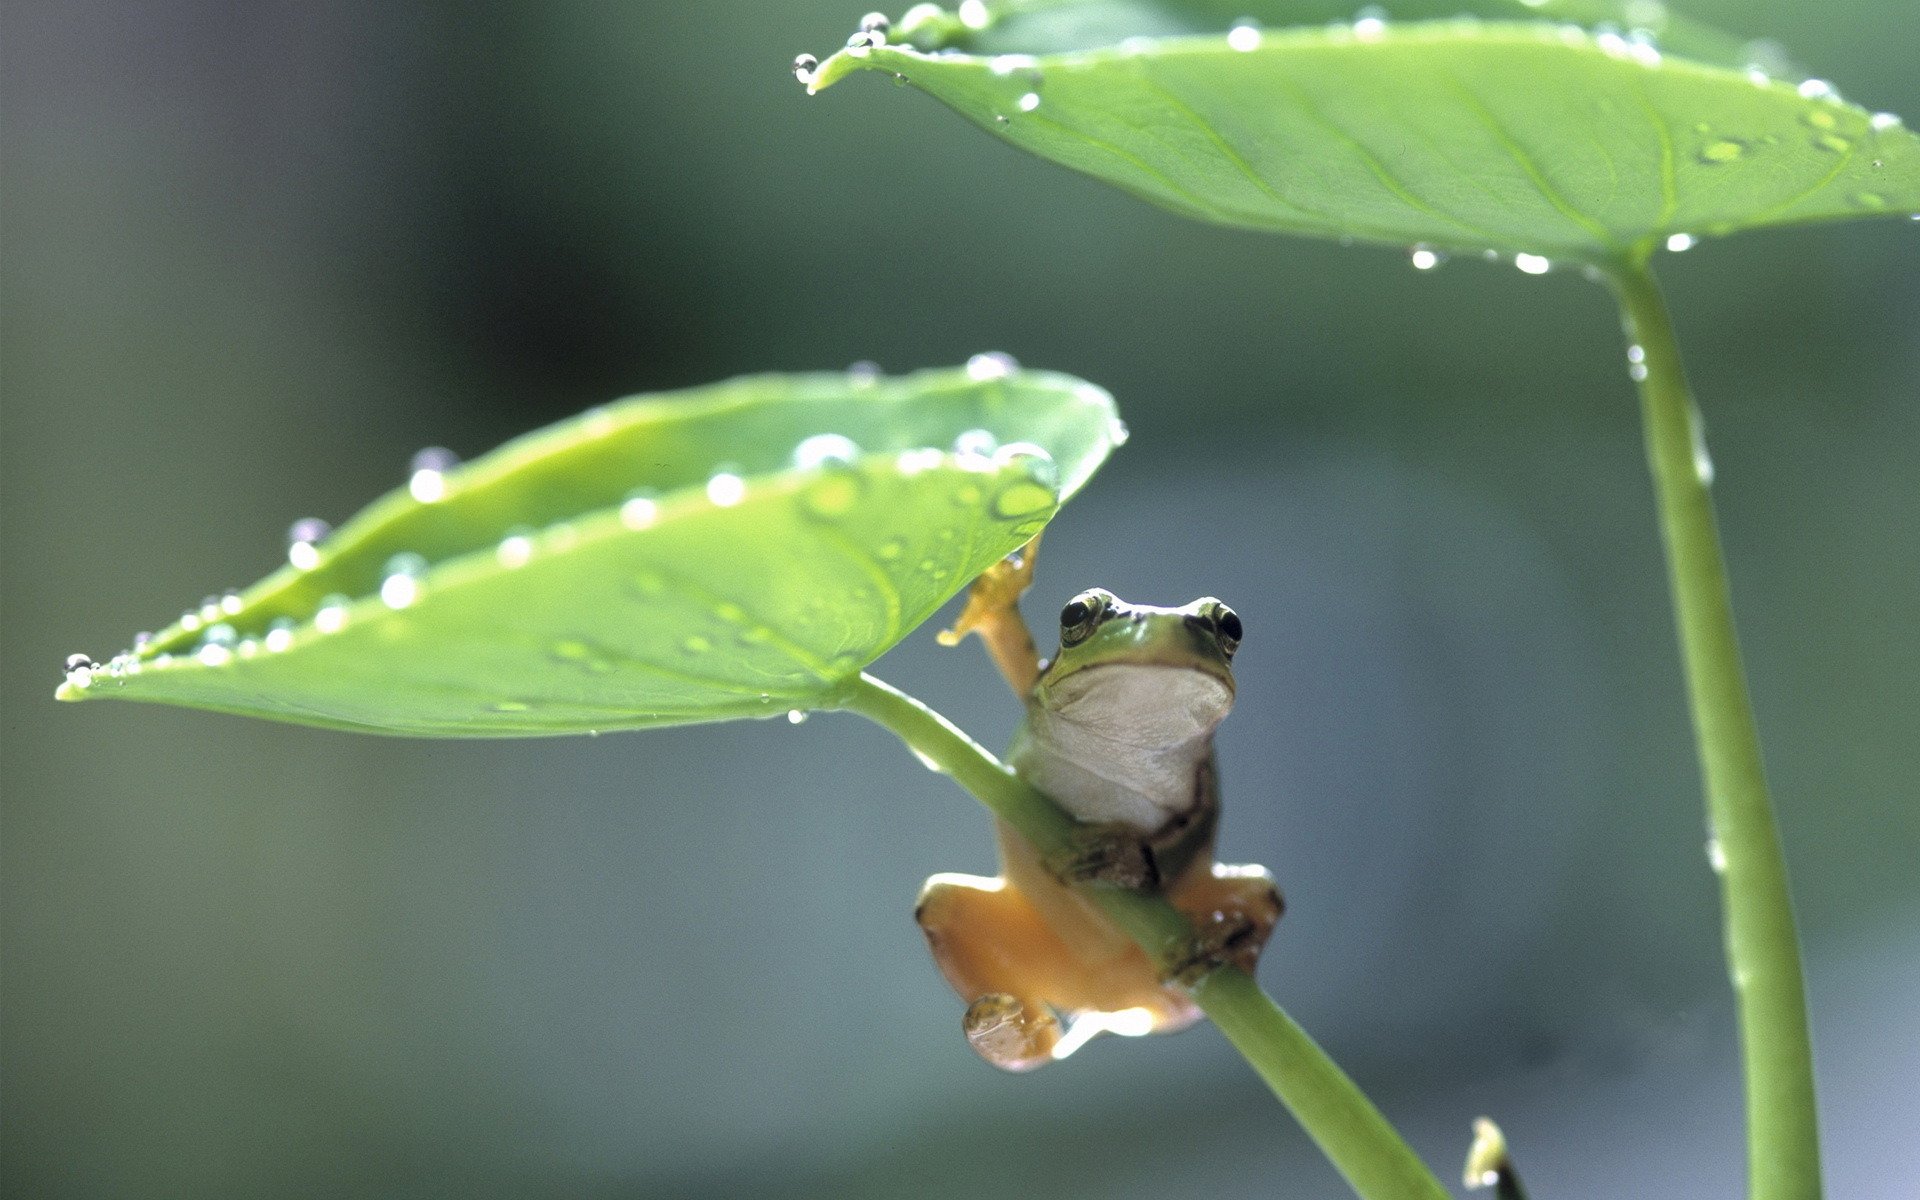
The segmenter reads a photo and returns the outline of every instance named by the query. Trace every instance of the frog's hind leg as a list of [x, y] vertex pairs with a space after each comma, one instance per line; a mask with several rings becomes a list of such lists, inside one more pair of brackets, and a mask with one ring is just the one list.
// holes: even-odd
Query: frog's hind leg
[[962, 1025], [971, 1047], [991, 1064], [1012, 1072], [1028, 1071], [1050, 1062], [1063, 1031], [1050, 1003], [1051, 972], [1044, 964], [1069, 959], [1068, 951], [1021, 894], [1000, 879], [947, 873], [929, 878], [914, 911], [938, 967], [961, 999], [970, 1003]]
[[1263, 948], [1284, 910], [1284, 901], [1270, 873], [1262, 866], [1212, 864], [1210, 870], [1196, 870], [1179, 880], [1169, 892], [1167, 899], [1193, 923], [1197, 937], [1185, 961], [1173, 964], [1172, 975], [1176, 982], [1191, 983], [1219, 965], [1232, 965], [1252, 974]]
[[941, 631], [936, 638], [944, 646], [958, 646], [970, 632], [980, 636], [994, 662], [1018, 696], [1025, 697], [1031, 692], [1040, 672], [1040, 659], [1032, 635], [1019, 611], [1018, 601], [1031, 585], [1040, 538], [1038, 534], [1018, 550], [988, 568], [972, 583], [965, 606], [951, 629]]

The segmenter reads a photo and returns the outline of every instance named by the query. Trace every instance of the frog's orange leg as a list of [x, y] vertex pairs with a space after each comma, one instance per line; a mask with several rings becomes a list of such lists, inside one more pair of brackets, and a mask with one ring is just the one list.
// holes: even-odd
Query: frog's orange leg
[[1195, 944], [1184, 962], [1175, 964], [1171, 977], [1188, 982], [1217, 966], [1230, 964], [1252, 974], [1262, 950], [1284, 910], [1284, 901], [1269, 871], [1258, 865], [1232, 866], [1213, 863], [1209, 871], [1190, 871], [1169, 890], [1167, 899], [1191, 921], [1197, 933]]
[[915, 912], [936, 962], [956, 993], [969, 1004], [963, 1027], [973, 1048], [992, 1064], [1008, 1071], [1029, 1071], [1052, 1060], [1063, 1033], [1058, 1013], [1070, 1019], [1139, 1010], [1145, 1019], [1138, 1032], [1185, 1027], [1197, 1014], [1185, 997], [1167, 989], [1144, 952], [1121, 938], [1119, 953], [1074, 948], [1056, 934], [1025, 895], [1003, 879], [941, 873], [929, 879]]
[[1018, 601], [1031, 585], [1040, 538], [1038, 534], [1018, 550], [987, 569], [972, 583], [964, 609], [951, 628], [936, 636], [942, 646], [957, 646], [969, 632], [980, 636], [994, 662], [1018, 696], [1027, 697], [1039, 676], [1040, 662], [1036, 645], [1019, 611]]

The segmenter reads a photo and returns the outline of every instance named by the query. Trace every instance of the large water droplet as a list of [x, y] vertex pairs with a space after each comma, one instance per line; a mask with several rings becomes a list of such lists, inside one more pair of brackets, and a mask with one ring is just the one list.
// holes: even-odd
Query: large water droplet
[[1352, 32], [1356, 39], [1363, 42], [1376, 42], [1385, 35], [1387, 27], [1387, 11], [1378, 5], [1369, 5], [1358, 12], [1352, 26]]
[[807, 53], [803, 53], [796, 56], [793, 62], [793, 73], [797, 80], [803, 84], [811, 85], [816, 71], [819, 65], [817, 57]]
[[1230, 29], [1227, 36], [1227, 43], [1232, 50], [1243, 52], [1250, 52], [1258, 49], [1262, 40], [1262, 33], [1259, 27], [1249, 20], [1242, 19]]
[[524, 527], [516, 527], [503, 538], [496, 548], [496, 559], [504, 569], [517, 569], [531, 560], [535, 548], [531, 530]]
[[1667, 238], [1665, 244], [1667, 250], [1671, 252], [1683, 252], [1691, 249], [1696, 245], [1698, 240], [1694, 235], [1686, 233], [1676, 233]]
[[1797, 88], [1798, 94], [1804, 98], [1839, 101], [1839, 94], [1830, 82], [1815, 78], [1809, 78], [1800, 83]]
[[961, 24], [970, 30], [977, 31], [984, 30], [991, 23], [991, 15], [984, 0], [962, 0], [956, 11]]
[[1703, 163], [1709, 165], [1722, 165], [1737, 161], [1743, 157], [1747, 151], [1746, 143], [1732, 138], [1719, 138], [1702, 145], [1697, 157]]
[[626, 528], [638, 531], [654, 525], [658, 515], [658, 504], [652, 491], [642, 489], [629, 493], [622, 503], [619, 512], [621, 522]]
[[1424, 245], [1416, 245], [1409, 251], [1409, 260], [1414, 269], [1424, 271], [1432, 270], [1443, 264], [1447, 260], [1445, 255]]
[[792, 709], [787, 714], [787, 719], [790, 724], [797, 725], [805, 723], [808, 719], [810, 714], [806, 711], [798, 709]]
[[1532, 275], [1541, 275], [1547, 273], [1551, 268], [1551, 260], [1544, 256], [1532, 254], [1521, 253], [1514, 255], [1514, 264], [1521, 272]]
[[862, 388], [871, 386], [879, 380], [882, 374], [881, 366], [871, 360], [860, 360], [849, 365], [846, 371], [848, 381], [853, 387]]
[[379, 592], [382, 602], [396, 610], [408, 607], [418, 599], [421, 590], [422, 580], [428, 569], [427, 559], [416, 553], [405, 552], [392, 556], [385, 565]]
[[953, 453], [961, 469], [980, 470], [991, 470], [991, 457], [998, 446], [997, 438], [988, 430], [975, 428], [964, 431], [956, 437], [953, 446]]
[[1002, 352], [983, 352], [969, 357], [966, 366], [966, 372], [969, 378], [978, 382], [983, 382], [1007, 378], [1019, 370], [1019, 364], [1013, 357]]
[[225, 622], [221, 622], [206, 629], [202, 636], [202, 644], [230, 647], [238, 640], [237, 631], [233, 625]]
[[415, 454], [410, 463], [409, 492], [416, 501], [430, 503], [441, 500], [446, 494], [445, 474], [459, 464], [458, 456], [444, 447], [427, 447]]
[[831, 464], [848, 465], [859, 457], [859, 447], [848, 437], [835, 433], [824, 433], [811, 436], [801, 441], [795, 449], [792, 458], [795, 467], [802, 470], [816, 469]]
[[295, 624], [290, 617], [277, 618], [270, 624], [264, 640], [265, 648], [270, 652], [282, 652], [293, 644]]
[[744, 479], [737, 473], [738, 468], [723, 464], [709, 479], [706, 485], [706, 494], [710, 502], [721, 507], [730, 507], [738, 504], [746, 495], [746, 485]]
[[304, 571], [313, 569], [319, 562], [318, 544], [331, 532], [331, 526], [325, 521], [318, 518], [309, 517], [294, 522], [287, 533], [289, 563], [296, 569]]

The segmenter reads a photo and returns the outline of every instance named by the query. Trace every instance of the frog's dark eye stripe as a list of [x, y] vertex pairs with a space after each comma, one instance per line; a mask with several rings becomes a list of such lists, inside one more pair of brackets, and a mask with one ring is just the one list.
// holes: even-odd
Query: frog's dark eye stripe
[[1072, 646], [1086, 639], [1109, 613], [1108, 594], [1096, 589], [1079, 594], [1065, 606], [1061, 613], [1061, 640], [1063, 646]]

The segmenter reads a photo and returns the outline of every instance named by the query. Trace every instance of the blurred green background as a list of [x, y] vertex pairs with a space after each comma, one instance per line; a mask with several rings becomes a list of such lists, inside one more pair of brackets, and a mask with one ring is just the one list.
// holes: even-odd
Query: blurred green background
[[[206, 593], [265, 573], [294, 517], [346, 517], [431, 443], [469, 453], [609, 397], [766, 369], [951, 364], [988, 347], [1110, 386], [1137, 434], [1050, 535], [1034, 616], [1093, 583], [1157, 604], [1218, 593], [1246, 618], [1239, 711], [1223, 730], [1227, 859], [1269, 863], [1292, 901], [1262, 977], [1451, 1176], [1478, 1112], [1502, 1119], [1538, 1196], [1734, 1197], [1740, 1193], [1739, 1090], [1711, 876], [1633, 401], [1607, 296], [1569, 271], [1536, 278], [1473, 260], [1418, 274], [1401, 255], [1191, 225], [996, 144], [917, 94], [863, 78], [809, 101], [787, 71], [795, 52], [836, 47], [860, 13], [846, 4], [65, 2], [7, 4], [0, 56], [4, 106], [0, 698], [4, 751], [0, 1191], [30, 1197], [270, 1196], [832, 1197], [1342, 1195], [1340, 1183], [1214, 1032], [1094, 1045], [1070, 1062], [1015, 1080], [975, 1061], [909, 915], [926, 873], [989, 868], [987, 824], [971, 800], [851, 717], [500, 745], [370, 739], [143, 706], [55, 707], [50, 696], [67, 652], [111, 653]], [[1920, 805], [1920, 494], [1920, 226], [1887, 221], [1749, 235], [1661, 262], [1711, 428], [1730, 563], [1809, 955], [1834, 1195], [1902, 1196], [1920, 1174]], [[1780, 41], [1866, 107], [1920, 115], [1914, 9], [1896, 0], [1696, 2], [1690, 14]], [[980, 655], [939, 651], [923, 630], [881, 668], [996, 745], [1018, 712]]]

